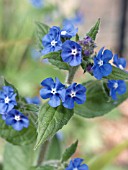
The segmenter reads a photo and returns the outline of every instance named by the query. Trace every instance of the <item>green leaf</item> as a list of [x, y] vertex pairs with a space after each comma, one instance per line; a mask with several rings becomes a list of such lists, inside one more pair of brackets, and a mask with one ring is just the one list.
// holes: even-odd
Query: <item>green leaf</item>
[[14, 130], [11, 126], [6, 125], [4, 120], [0, 119], [0, 136], [6, 140], [7, 141], [15, 145], [27, 145], [34, 142], [35, 141], [37, 136], [36, 129], [36, 123], [37, 121], [35, 113], [25, 110], [25, 112], [21, 112], [27, 115], [30, 121], [30, 124], [28, 128], [24, 128], [23, 130], [19, 131]]
[[72, 144], [69, 148], [66, 149], [62, 156], [62, 158], [61, 162], [64, 162], [68, 160], [75, 152], [77, 148], [78, 143], [78, 139], [76, 142]]
[[0, 90], [4, 85], [4, 77], [2, 76], [0, 76]]
[[35, 152], [33, 150], [33, 145], [25, 146], [16, 146], [8, 143], [5, 145], [4, 158], [4, 170], [29, 170], [32, 165], [34, 160]]
[[49, 31], [50, 27], [43, 23], [37, 22], [36, 21], [37, 29], [37, 36], [36, 34], [38, 45], [39, 43], [39, 46], [42, 50], [43, 47], [42, 43], [42, 39]]
[[120, 69], [121, 68], [119, 68], [112, 66], [112, 73], [108, 76], [103, 78], [105, 78], [111, 80], [128, 80], [128, 72], [125, 71]]
[[44, 104], [40, 110], [38, 117], [38, 130], [37, 128], [38, 133], [37, 142], [35, 148], [35, 149], [42, 143], [43, 143], [51, 137], [53, 137], [57, 131], [63, 127], [65, 125], [66, 125], [69, 120], [73, 115], [73, 110], [70, 110], [65, 108], [61, 105], [58, 107], [54, 108], [50, 106], [46, 103], [47, 104]]
[[86, 90], [87, 88], [86, 94], [86, 98], [87, 98], [85, 103], [81, 105], [76, 105], [74, 110], [75, 114], [77, 114], [84, 117], [89, 118], [98, 117], [96, 116], [101, 116], [109, 112], [120, 104], [125, 100], [127, 99], [128, 95], [128, 82], [127, 85], [127, 92], [123, 95], [118, 95], [118, 99], [117, 101], [113, 101], [109, 96], [107, 96], [104, 90], [103, 85], [100, 81], [94, 80], [96, 81], [90, 81], [86, 83], [85, 84]]
[[60, 54], [61, 56], [60, 52], [53, 52], [49, 53], [43, 56], [42, 58], [45, 59], [47, 58], [51, 64], [59, 68], [59, 69], [68, 70], [69, 70], [69, 65], [67, 63], [63, 62], [61, 57]]
[[94, 40], [96, 39], [96, 36], [99, 30], [100, 24], [100, 19], [98, 19], [98, 21], [96, 23], [86, 35], [90, 37]]
[[109, 151], [99, 156], [96, 160], [91, 162], [89, 165], [89, 169], [92, 170], [103, 170], [104, 168], [105, 167], [113, 161], [114, 161], [115, 158], [121, 153], [128, 148], [128, 141], [125, 141], [125, 142], [116, 146], [116, 147]]
[[47, 150], [47, 152], [45, 156], [45, 160], [59, 160], [61, 158], [62, 150], [61, 142], [57, 135], [57, 133], [51, 140], [51, 141]]
[[56, 168], [52, 166], [46, 165], [39, 167], [34, 167], [30, 170], [56, 170]]

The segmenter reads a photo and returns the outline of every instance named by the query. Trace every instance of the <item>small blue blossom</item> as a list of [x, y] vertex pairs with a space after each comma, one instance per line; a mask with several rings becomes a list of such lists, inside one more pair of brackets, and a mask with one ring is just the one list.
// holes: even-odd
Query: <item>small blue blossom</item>
[[13, 109], [15, 105], [17, 105], [15, 97], [16, 97], [16, 93], [15, 93], [13, 88], [9, 86], [3, 86], [3, 88], [0, 92], [0, 114], [4, 114], [8, 112]]
[[73, 24], [70, 22], [66, 21], [63, 23], [63, 27], [61, 31], [61, 37], [67, 38], [71, 38], [76, 35], [77, 31], [78, 33], [78, 28], [75, 28]]
[[62, 48], [62, 43], [60, 37], [60, 28], [55, 26], [54, 26], [51, 28], [50, 29], [49, 33], [44, 36], [42, 40], [42, 43], [44, 47], [45, 48], [41, 51], [42, 55], [43, 55], [47, 54], [51, 52], [55, 52], [61, 50]]
[[41, 101], [39, 97], [37, 96], [36, 96], [32, 98], [28, 97], [25, 98], [27, 102], [27, 103], [32, 104], [37, 104], [37, 105], [41, 104]]
[[65, 170], [89, 170], [87, 165], [85, 164], [81, 164], [83, 161], [84, 160], [80, 158], [76, 158], [72, 160], [71, 160], [68, 166], [68, 168], [67, 166]]
[[111, 51], [107, 49], [105, 51], [104, 48], [105, 47], [101, 48], [96, 57], [94, 57], [94, 64], [92, 68], [94, 77], [98, 79], [99, 80], [103, 78], [101, 77], [108, 76], [112, 71], [112, 67], [110, 63], [109, 64], [109, 60], [111, 60], [113, 55]]
[[40, 91], [40, 96], [44, 99], [50, 98], [49, 102], [48, 102], [50, 106], [55, 107], [56, 107], [60, 105], [60, 100], [64, 101], [65, 97], [65, 85], [64, 85], [60, 82], [58, 78], [55, 79], [55, 83], [52, 78], [48, 78], [46, 79], [41, 82], [41, 84], [44, 88], [43, 87]]
[[62, 51], [61, 56], [63, 61], [69, 63], [70, 66], [76, 66], [81, 64], [82, 60], [82, 56], [81, 54], [82, 50], [81, 46], [77, 43], [73, 41], [69, 40], [68, 40], [64, 42], [62, 46]]
[[121, 80], [109, 80], [107, 85], [110, 90], [110, 96], [111, 96], [113, 100], [117, 100], [117, 94], [121, 95], [125, 93], [126, 93], [126, 85], [125, 81]]
[[63, 103], [63, 105], [65, 108], [72, 109], [74, 108], [74, 102], [76, 102], [78, 104], [82, 104], [84, 103], [86, 99], [86, 94], [85, 96], [86, 89], [83, 85], [79, 84], [77, 86], [77, 83], [74, 83], [71, 85], [66, 89], [65, 100]]
[[43, 3], [44, 0], [30, 0], [31, 4], [35, 7], [38, 8], [42, 8], [44, 4], [44, 1]]
[[119, 68], [123, 70], [126, 66], [126, 59], [124, 58], [118, 58], [118, 56], [119, 55], [115, 54], [113, 59], [113, 63]]
[[8, 113], [5, 120], [6, 124], [12, 126], [16, 131], [20, 131], [24, 128], [28, 128], [29, 124], [29, 119], [20, 112], [17, 110], [13, 109], [9, 112]]

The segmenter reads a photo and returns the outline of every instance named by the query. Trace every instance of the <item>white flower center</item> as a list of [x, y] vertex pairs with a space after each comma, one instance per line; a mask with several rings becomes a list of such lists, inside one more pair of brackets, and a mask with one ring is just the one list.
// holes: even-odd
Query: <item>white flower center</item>
[[21, 119], [22, 118], [18, 115], [15, 115], [15, 118], [13, 118], [17, 121], [20, 121]]
[[8, 95], [5, 99], [5, 102], [6, 104], [9, 103], [10, 99], [9, 100]]
[[122, 71], [124, 69], [122, 65], [119, 65], [119, 67]]
[[76, 55], [77, 53], [77, 49], [72, 49], [72, 55]]
[[52, 42], [51, 40], [51, 45], [54, 46], [56, 45], [57, 41], [53, 40]]
[[66, 35], [67, 32], [65, 31], [61, 31], [61, 35]]
[[118, 83], [114, 83], [113, 87], [116, 89], [118, 88]]
[[72, 98], [76, 96], [76, 92], [72, 91], [70, 95]]
[[56, 89], [54, 88], [52, 88], [51, 92], [52, 94], [56, 94]]
[[78, 170], [78, 168], [73, 168], [73, 170]]
[[103, 64], [103, 60], [99, 60], [98, 64], [100, 65], [98, 66], [102, 66]]

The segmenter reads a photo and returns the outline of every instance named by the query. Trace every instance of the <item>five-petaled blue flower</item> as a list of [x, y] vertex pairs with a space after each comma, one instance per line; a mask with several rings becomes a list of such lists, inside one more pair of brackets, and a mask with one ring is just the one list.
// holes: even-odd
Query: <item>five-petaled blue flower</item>
[[109, 64], [109, 60], [111, 60], [113, 55], [111, 51], [107, 49], [105, 51], [104, 48], [105, 47], [101, 48], [96, 57], [94, 57], [94, 64], [92, 68], [94, 77], [98, 79], [99, 80], [103, 78], [101, 77], [108, 76], [112, 71], [112, 67], [110, 63]]
[[62, 51], [61, 56], [63, 61], [69, 63], [70, 66], [75, 66], [80, 65], [82, 61], [82, 57], [81, 53], [82, 49], [80, 45], [77, 43], [73, 41], [69, 40], [68, 40], [64, 42], [62, 46]]
[[60, 104], [60, 100], [64, 101], [65, 97], [65, 85], [64, 85], [60, 82], [58, 78], [55, 79], [55, 83], [52, 78], [48, 78], [44, 80], [41, 83], [42, 87], [43, 86], [45, 87], [41, 89], [40, 92], [40, 96], [44, 99], [50, 98], [49, 102], [48, 102], [50, 106], [55, 107], [59, 106]]
[[35, 104], [39, 105], [41, 102], [39, 97], [37, 96], [36, 96], [32, 98], [28, 97], [25, 98], [27, 102], [27, 103], [31, 104]]
[[124, 58], [118, 58], [118, 56], [119, 55], [115, 54], [113, 59], [113, 63], [119, 68], [123, 70], [126, 66], [126, 59]]
[[7, 113], [14, 108], [15, 105], [17, 105], [15, 97], [16, 97], [16, 93], [15, 93], [13, 88], [9, 86], [3, 86], [3, 88], [0, 92], [0, 114], [3, 114]]
[[58, 51], [62, 49], [62, 44], [60, 36], [60, 28], [55, 26], [54, 26], [51, 28], [50, 29], [49, 33], [44, 36], [42, 40], [42, 45], [43, 43], [44, 48], [41, 52], [43, 55], [48, 54], [50, 52], [54, 52]]
[[63, 103], [63, 105], [65, 108], [72, 109], [74, 108], [74, 102], [76, 102], [78, 104], [82, 104], [84, 103], [86, 99], [86, 94], [85, 96], [86, 89], [83, 85], [79, 84], [77, 86], [77, 83], [74, 83], [71, 85], [66, 89], [65, 100]]
[[61, 37], [67, 38], [71, 38], [76, 35], [77, 31], [78, 33], [78, 28], [75, 28], [73, 24], [70, 22], [66, 21], [63, 23], [63, 27], [61, 31]]
[[5, 120], [6, 124], [12, 126], [15, 130], [20, 131], [24, 128], [28, 128], [29, 124], [29, 119], [20, 112], [17, 110], [13, 109], [9, 112], [8, 113]]
[[81, 164], [83, 161], [84, 160], [80, 158], [76, 158], [72, 160], [71, 160], [68, 166], [68, 168], [67, 166], [65, 170], [88, 170], [88, 166], [85, 164]]
[[111, 96], [113, 100], [117, 100], [117, 93], [120, 95], [124, 94], [126, 91], [126, 85], [125, 81], [121, 80], [109, 80], [107, 84], [107, 85], [110, 90], [110, 96]]

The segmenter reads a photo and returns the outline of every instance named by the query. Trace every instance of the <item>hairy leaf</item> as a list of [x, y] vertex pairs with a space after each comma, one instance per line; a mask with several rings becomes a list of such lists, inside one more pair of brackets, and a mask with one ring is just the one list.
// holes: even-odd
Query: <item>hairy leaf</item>
[[63, 127], [69, 120], [73, 115], [73, 110], [71, 110], [64, 108], [61, 104], [61, 106], [54, 108], [50, 106], [47, 103], [43, 105], [39, 113], [38, 120], [38, 131], [37, 129], [38, 133], [37, 142], [35, 148], [36, 149], [40, 144], [45, 142], [45, 141], [51, 137], [53, 137], [57, 131]]
[[90, 81], [84, 84], [87, 89], [86, 96], [87, 98], [85, 103], [81, 105], [76, 105], [74, 111], [77, 114], [84, 117], [89, 118], [100, 116], [101, 116], [109, 112], [120, 104], [125, 100], [128, 98], [128, 82], [127, 85], [127, 92], [123, 95], [119, 95], [117, 101], [113, 101], [109, 96], [108, 97], [104, 90], [103, 85], [101, 82], [96, 80], [97, 81]]
[[25, 146], [16, 146], [8, 143], [5, 145], [4, 158], [4, 170], [30, 170], [31, 165], [32, 166], [34, 158], [35, 152], [33, 150], [33, 145]]
[[72, 144], [69, 148], [66, 149], [62, 156], [62, 158], [61, 162], [64, 162], [68, 160], [75, 152], [77, 148], [78, 143], [78, 139], [76, 142]]
[[121, 68], [119, 68], [112, 66], [112, 73], [108, 76], [103, 78], [105, 78], [111, 80], [128, 80], [128, 72], [125, 71], [120, 69]]
[[96, 36], [99, 30], [100, 24], [100, 19], [98, 19], [98, 21], [96, 23], [86, 35], [90, 37], [94, 40], [96, 39]]
[[61, 57], [60, 54], [61, 56], [60, 52], [52, 52], [48, 54], [47, 54], [42, 57], [44, 59], [48, 58], [49, 62], [53, 65], [59, 68], [59, 69], [68, 70], [69, 70], [69, 67], [67, 63], [63, 62]]

